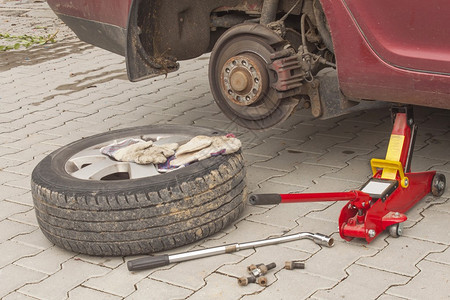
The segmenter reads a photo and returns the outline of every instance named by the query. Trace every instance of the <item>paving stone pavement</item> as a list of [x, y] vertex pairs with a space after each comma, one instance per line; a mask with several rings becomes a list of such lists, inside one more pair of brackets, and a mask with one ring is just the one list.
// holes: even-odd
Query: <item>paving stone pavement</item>
[[[0, 53], [0, 298], [7, 299], [351, 299], [450, 299], [450, 208], [450, 188], [440, 199], [429, 195], [409, 212], [403, 237], [396, 239], [384, 233], [369, 245], [361, 241], [343, 241], [339, 236], [337, 226], [338, 215], [343, 203], [318, 203], [247, 207], [237, 222], [208, 239], [174, 250], [174, 252], [266, 238], [283, 234], [310, 231], [332, 235], [337, 242], [334, 248], [323, 248], [305, 240], [222, 255], [141, 272], [128, 272], [125, 263], [133, 257], [92, 257], [69, 252], [56, 247], [45, 238], [38, 227], [34, 214], [30, 190], [30, 175], [37, 163], [49, 153], [68, 143], [94, 134], [116, 129], [151, 124], [177, 124], [213, 127], [234, 132], [244, 141], [244, 155], [248, 170], [248, 187], [251, 192], [299, 192], [342, 191], [357, 188], [370, 176], [369, 158], [384, 158], [390, 131], [390, 119], [388, 110], [366, 111], [326, 121], [313, 120], [307, 111], [298, 111], [285, 123], [265, 132], [249, 132], [230, 122], [215, 105], [209, 90], [207, 73], [208, 55], [182, 62], [179, 72], [136, 83], [128, 82], [123, 58], [81, 42], [54, 16], [43, 1], [4, 1], [0, 2], [0, 32], [46, 34], [59, 30], [57, 43]], [[413, 165], [414, 170], [437, 170], [450, 178], [450, 112], [431, 108], [416, 108], [416, 118], [420, 128]], [[248, 264], [277, 262], [277, 266], [268, 276], [268, 286], [251, 285], [244, 287], [237, 286], [237, 278], [244, 275]], [[305, 260], [306, 269], [289, 271], [282, 268], [286, 260]]]

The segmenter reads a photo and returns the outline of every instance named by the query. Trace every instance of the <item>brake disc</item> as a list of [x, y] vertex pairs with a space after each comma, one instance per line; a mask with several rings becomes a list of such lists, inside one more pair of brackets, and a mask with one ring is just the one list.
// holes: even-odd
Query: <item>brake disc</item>
[[290, 97], [284, 98], [272, 86], [277, 80], [277, 76], [268, 66], [272, 63], [271, 54], [280, 50], [288, 44], [284, 39], [263, 25], [255, 24], [240, 24], [230, 29], [217, 41], [211, 54], [209, 68], [209, 77], [211, 90], [216, 102], [226, 116], [239, 125], [251, 129], [263, 129], [271, 127], [285, 120], [292, 112], [299, 101]]

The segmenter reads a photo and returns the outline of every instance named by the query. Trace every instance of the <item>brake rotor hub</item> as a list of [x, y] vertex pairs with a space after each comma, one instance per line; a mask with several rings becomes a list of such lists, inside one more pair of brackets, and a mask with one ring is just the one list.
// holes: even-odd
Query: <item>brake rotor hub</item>
[[227, 60], [223, 66], [221, 74], [222, 78], [221, 83], [224, 93], [230, 101], [238, 105], [245, 106], [251, 105], [259, 100], [262, 93], [266, 87], [268, 80], [267, 72], [264, 64], [258, 56], [248, 53], [249, 54], [234, 56]]

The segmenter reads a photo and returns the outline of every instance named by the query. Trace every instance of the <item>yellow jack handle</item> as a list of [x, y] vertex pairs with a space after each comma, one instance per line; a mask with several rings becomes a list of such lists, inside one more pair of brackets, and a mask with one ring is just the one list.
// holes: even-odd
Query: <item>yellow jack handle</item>
[[[401, 179], [400, 183], [403, 188], [407, 188], [409, 184], [408, 176], [407, 178], [404, 173], [402, 164], [398, 161], [393, 161], [373, 158], [372, 160], [371, 158], [371, 166], [373, 175], [377, 174], [377, 168], [383, 169], [383, 173], [381, 177], [381, 178], [395, 180], [396, 175], [398, 170]], [[393, 174], [394, 176], [391, 175]]]

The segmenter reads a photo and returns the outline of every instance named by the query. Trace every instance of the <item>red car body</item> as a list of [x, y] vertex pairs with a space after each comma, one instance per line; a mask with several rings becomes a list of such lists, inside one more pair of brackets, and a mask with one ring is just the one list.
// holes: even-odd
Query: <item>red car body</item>
[[[346, 0], [320, 0], [332, 37], [340, 91], [349, 99], [377, 100], [450, 109], [450, 17], [450, 2], [446, 0], [425, 1], [417, 0], [399, 0], [395, 1], [385, 0], [370, 1]], [[148, 76], [139, 75], [130, 68], [136, 55], [132, 55], [130, 48], [133, 9], [136, 9], [133, 0], [109, 0], [105, 1], [75, 0], [70, 1], [48, 0], [49, 6], [78, 34], [81, 39], [127, 57], [128, 72], [130, 79], [137, 80]], [[243, 11], [261, 11], [262, 1], [222, 1], [224, 6], [231, 7], [244, 6]], [[87, 30], [85, 24], [96, 24], [97, 33]], [[191, 56], [202, 54], [194, 52]], [[204, 48], [203, 53], [211, 50]], [[279, 7], [284, 6], [282, 0]]]
[[324, 11], [330, 24], [338, 65], [339, 80], [342, 92], [350, 98], [358, 98], [380, 100], [392, 102], [406, 103], [450, 109], [450, 18], [446, 17], [450, 14], [450, 2], [444, 0], [432, 1], [409, 0], [391, 1], [387, 0], [367, 1], [349, 0], [341, 1], [323, 0]]
[[60, 14], [93, 21], [108, 24], [126, 29], [128, 24], [128, 19], [129, 11], [132, 1], [133, 0], [119, 0], [97, 1], [82, 0], [74, 1], [65, 1], [47, 0], [48, 3], [53, 10], [58, 14]]

